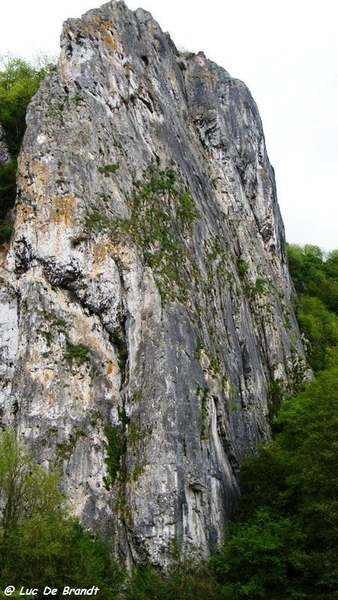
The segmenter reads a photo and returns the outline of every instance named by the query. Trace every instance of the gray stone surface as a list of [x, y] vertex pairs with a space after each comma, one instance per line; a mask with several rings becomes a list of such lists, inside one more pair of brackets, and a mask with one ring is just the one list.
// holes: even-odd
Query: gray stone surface
[[274, 174], [267, 155], [259, 113], [247, 87], [201, 54], [179, 54], [170, 38], [145, 10], [130, 11], [123, 2], [112, 1], [64, 24], [61, 40], [62, 50], [57, 70], [46, 78], [28, 109], [26, 134], [19, 160], [19, 184], [14, 233], [2, 274], [2, 300], [4, 307], [1, 340], [5, 378], [0, 397], [3, 423], [11, 423], [31, 443], [39, 460], [48, 465], [56, 461], [62, 469], [64, 488], [70, 496], [73, 510], [86, 526], [113, 537], [116, 550], [127, 562], [144, 561], [166, 567], [174, 539], [188, 552], [204, 558], [217, 545], [238, 498], [238, 470], [242, 459], [270, 434], [267, 418], [269, 399], [290, 391], [307, 369], [290, 300], [291, 289], [284, 247], [284, 231], [276, 197]]
[[0, 122], [0, 165], [4, 165], [5, 164], [9, 161], [10, 157], [7, 146], [5, 134], [3, 127]]

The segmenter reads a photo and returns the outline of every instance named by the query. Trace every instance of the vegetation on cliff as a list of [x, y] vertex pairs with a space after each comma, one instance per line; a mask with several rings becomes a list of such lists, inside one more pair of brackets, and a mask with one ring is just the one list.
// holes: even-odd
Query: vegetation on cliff
[[242, 469], [241, 485], [242, 493], [241, 509], [237, 521], [229, 527], [229, 540], [217, 556], [213, 557], [212, 564], [223, 589], [224, 597], [231, 599], [308, 599], [331, 599], [337, 597], [338, 568], [337, 553], [338, 531], [338, 481], [336, 469], [338, 450], [337, 438], [338, 416], [338, 367], [324, 372], [300, 394], [285, 403], [274, 423], [275, 436], [273, 441], [262, 447], [258, 456], [247, 459]]
[[303, 392], [283, 403], [279, 414], [273, 422], [274, 439], [260, 448], [258, 455], [247, 459], [242, 468], [241, 482], [242, 498], [237, 520], [229, 527], [227, 544], [210, 560], [222, 592], [222, 599], [303, 599], [320, 600], [338, 597], [337, 585], [338, 581], [337, 555], [338, 539], [338, 480], [336, 470], [338, 455], [337, 429], [338, 417], [338, 251], [333, 251], [325, 258], [323, 252], [316, 246], [301, 247], [290, 244], [288, 251], [291, 274], [297, 294], [295, 301], [298, 320], [306, 344], [309, 363], [318, 374], [316, 380], [308, 384]]
[[[307, 349], [308, 361], [318, 376], [300, 394], [284, 403], [272, 423], [274, 438], [243, 464], [241, 480], [242, 498], [237, 518], [227, 531], [227, 542], [207, 564], [197, 566], [177, 553], [173, 561], [173, 569], [165, 576], [148, 566], [136, 568], [129, 579], [112, 559], [109, 546], [83, 530], [77, 521], [70, 518], [65, 507], [65, 499], [59, 490], [59, 475], [35, 466], [32, 456], [10, 431], [0, 436], [0, 585], [54, 586], [60, 588], [64, 585], [100, 587], [101, 598], [127, 600], [206, 600], [221, 599], [330, 600], [338, 597], [338, 478], [336, 474], [338, 447], [337, 435], [338, 415], [338, 251], [332, 251], [327, 258], [316, 246], [288, 246], [291, 273], [297, 295], [295, 303], [298, 320]], [[16, 159], [25, 128], [25, 115], [28, 102], [36, 90], [47, 69], [33, 68], [20, 60], [13, 60], [0, 75], [0, 121], [4, 127], [11, 160], [0, 168], [0, 244], [7, 240], [11, 229], [5, 217], [15, 200]], [[168, 239], [169, 226], [166, 217], [162, 215], [154, 225], [159, 226], [157, 255], [150, 254], [148, 239], [142, 239], [148, 262], [162, 274], [165, 258], [169, 283], [180, 267], [180, 241]], [[180, 220], [187, 225], [196, 217], [187, 189], [179, 198]], [[68, 344], [67, 360], [87, 361], [89, 349], [85, 346]], [[133, 215], [147, 224], [153, 214], [141, 200], [144, 190], [140, 190]], [[98, 213], [90, 213], [86, 226], [122, 229], [122, 222], [104, 222]], [[167, 171], [151, 182], [176, 195], [172, 173]], [[110, 478], [114, 476], [120, 457], [110, 451]], [[98, 168], [105, 177], [117, 170], [117, 164]], [[244, 276], [247, 266], [240, 258], [237, 266], [240, 275]], [[127, 234], [136, 237], [131, 220]], [[115, 449], [117, 443], [112, 434], [108, 440]]]
[[288, 245], [288, 254], [290, 270], [297, 295], [295, 304], [297, 319], [304, 336], [307, 349], [307, 356], [310, 366], [317, 372], [338, 364], [338, 250], [331, 251], [326, 258], [321, 249], [316, 246], [308, 245], [302, 247], [295, 245]]
[[[0, 442], [0, 497], [2, 516], [0, 527], [1, 543], [1, 585], [12, 583], [42, 586], [47, 578], [56, 587], [64, 585], [67, 578], [74, 586], [99, 585], [108, 599], [135, 600], [161, 599], [200, 600], [269, 600], [331, 600], [338, 597], [338, 480], [336, 469], [338, 454], [338, 365], [337, 356], [338, 344], [334, 336], [337, 319], [337, 286], [338, 252], [333, 251], [325, 261], [322, 254], [316, 247], [300, 248], [292, 245], [289, 249], [291, 272], [298, 295], [296, 300], [299, 323], [307, 340], [310, 363], [319, 373], [315, 381], [308, 383], [304, 391], [284, 403], [273, 423], [273, 440], [263, 445], [256, 456], [248, 458], [242, 467], [241, 482], [242, 497], [237, 519], [228, 527], [226, 544], [205, 565], [197, 565], [175, 553], [172, 570], [164, 577], [152, 567], [137, 567], [129, 577], [111, 558], [109, 546], [84, 531], [78, 522], [68, 517], [58, 486], [58, 476], [35, 466], [26, 448], [17, 442], [11, 433], [3, 433]], [[332, 337], [325, 335], [332, 323]]]
[[5, 133], [5, 140], [11, 159], [5, 164], [0, 164], [0, 246], [10, 238], [11, 230], [10, 220], [6, 217], [9, 211], [14, 205], [16, 193], [16, 180], [17, 160], [26, 126], [26, 113], [28, 104], [38, 88], [42, 80], [51, 67], [46, 61], [44, 65], [34, 66], [19, 58], [14, 58], [5, 62], [5, 68], [0, 71], [0, 121]]
[[42, 589], [46, 586], [62, 589], [65, 584], [77, 587], [89, 587], [93, 585], [100, 587], [102, 593], [111, 593], [120, 583], [123, 576], [122, 571], [113, 560], [108, 545], [84, 531], [77, 520], [69, 517], [65, 497], [60, 491], [59, 474], [55, 471], [49, 472], [35, 464], [33, 457], [23, 442], [17, 439], [14, 433], [8, 430], [0, 433], [0, 588], [5, 588], [9, 583], [16, 587], [24, 586]]
[[[226, 544], [210, 560], [206, 568], [192, 572], [188, 564], [165, 580], [152, 570], [138, 570], [128, 588], [128, 600], [160, 598], [244, 600], [330, 600], [338, 597], [338, 480], [336, 467], [338, 458], [338, 267], [338, 251], [333, 251], [325, 258], [323, 252], [315, 246], [298, 247], [293, 245], [288, 247], [290, 269], [297, 295], [295, 302], [300, 327], [306, 343], [309, 362], [318, 376], [303, 391], [283, 404], [279, 413], [273, 422], [273, 440], [262, 446], [257, 455], [247, 459], [242, 467], [241, 484], [242, 496], [237, 518], [228, 528]], [[191, 576], [191, 586], [187, 585]]]

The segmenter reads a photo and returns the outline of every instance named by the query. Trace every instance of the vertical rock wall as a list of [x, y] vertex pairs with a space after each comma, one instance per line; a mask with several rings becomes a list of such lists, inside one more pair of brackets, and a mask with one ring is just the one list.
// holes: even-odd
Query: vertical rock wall
[[5, 164], [9, 161], [10, 157], [7, 146], [5, 134], [4, 130], [0, 122], [0, 166]]
[[290, 284], [284, 250], [284, 232], [277, 202], [273, 171], [269, 163], [259, 113], [247, 87], [201, 54], [181, 54], [147, 11], [130, 11], [123, 2], [111, 2], [63, 25], [61, 55], [56, 71], [47, 77], [28, 109], [27, 129], [19, 161], [19, 182], [14, 235], [2, 274], [1, 302], [2, 385], [0, 396], [3, 424], [11, 424], [32, 444], [40, 462], [59, 465], [63, 473], [63, 485], [84, 525], [112, 537], [116, 551], [128, 561], [147, 561], [165, 567], [173, 540], [198, 556], [206, 556], [221, 539], [223, 527], [231, 515], [238, 496], [238, 468], [243, 457], [269, 436], [268, 407], [291, 390], [304, 371], [304, 359], [290, 299]]

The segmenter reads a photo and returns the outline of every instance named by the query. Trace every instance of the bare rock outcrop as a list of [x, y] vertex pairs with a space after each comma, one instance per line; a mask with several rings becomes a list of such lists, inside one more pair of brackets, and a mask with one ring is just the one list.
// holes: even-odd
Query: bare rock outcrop
[[0, 122], [0, 166], [6, 164], [10, 159], [10, 157], [7, 145], [6, 139], [5, 132]]

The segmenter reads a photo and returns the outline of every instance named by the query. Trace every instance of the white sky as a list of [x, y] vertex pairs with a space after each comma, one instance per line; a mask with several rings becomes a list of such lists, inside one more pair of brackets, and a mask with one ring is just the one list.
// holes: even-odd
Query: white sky
[[[263, 122], [269, 156], [275, 169], [279, 202], [286, 229], [287, 241], [300, 244], [313, 243], [327, 250], [338, 248], [338, 204], [336, 180], [338, 168], [338, 57], [337, 12], [335, 0], [278, 0], [274, 2], [270, 0], [173, 0], [126, 0], [126, 4], [133, 10], [140, 6], [150, 11], [164, 31], [168, 31], [178, 47], [197, 52], [202, 49], [208, 57], [222, 66], [233, 76], [243, 80], [248, 86], [258, 105]], [[38, 52], [57, 54], [59, 50], [59, 38], [63, 21], [70, 17], [80, 17], [86, 10], [102, 5], [101, 0], [58, 0], [54, 3], [43, 0], [18, 0], [4, 3], [0, 11], [0, 56], [8, 51], [27, 58]]]

